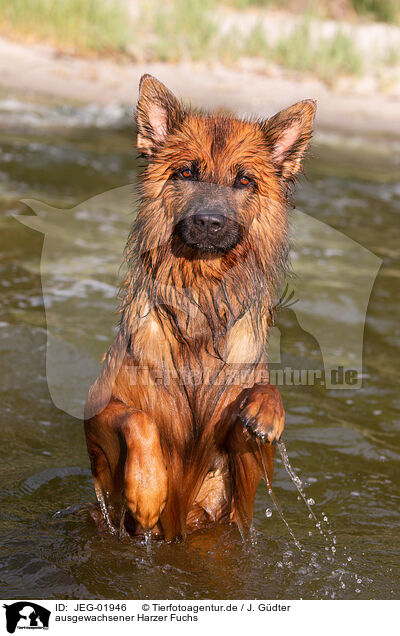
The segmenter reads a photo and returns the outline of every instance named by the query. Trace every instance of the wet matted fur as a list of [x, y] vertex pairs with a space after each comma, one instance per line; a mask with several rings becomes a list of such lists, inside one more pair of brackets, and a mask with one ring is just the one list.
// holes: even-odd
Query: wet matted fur
[[262, 474], [261, 452], [270, 482], [273, 475], [274, 444], [284, 429], [284, 411], [278, 390], [268, 382], [267, 341], [276, 296], [288, 263], [288, 200], [310, 138], [316, 103], [304, 100], [264, 121], [249, 121], [228, 115], [204, 113], [184, 107], [164, 85], [147, 74], [141, 79], [137, 116], [137, 145], [147, 162], [140, 181], [140, 207], [125, 249], [129, 272], [123, 288], [119, 331], [105, 358], [101, 374], [90, 390], [86, 406], [85, 431], [96, 491], [112, 527], [132, 534], [150, 530], [167, 541], [185, 537], [188, 532], [215, 522], [235, 522], [245, 534], [251, 523], [256, 489]]

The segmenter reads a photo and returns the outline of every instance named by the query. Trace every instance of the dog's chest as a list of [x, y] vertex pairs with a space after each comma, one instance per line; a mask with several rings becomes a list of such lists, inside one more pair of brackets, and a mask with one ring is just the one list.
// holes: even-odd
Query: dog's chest
[[239, 319], [224, 333], [212, 334], [208, 325], [201, 314], [187, 320], [187, 324], [181, 320], [179, 325], [171, 325], [170, 321], [160, 321], [156, 315], [151, 313], [143, 319], [133, 338], [133, 356], [140, 362], [146, 363], [151, 366], [163, 366], [174, 368], [184, 376], [201, 370], [210, 371], [221, 365], [216, 362], [231, 366], [257, 364], [263, 351], [264, 343], [264, 337], [254, 329], [249, 311]]
[[[158, 404], [164, 402], [168, 403], [167, 411], [173, 418], [177, 418], [185, 429], [193, 424], [200, 434], [204, 425], [214, 416], [217, 405], [227, 393], [236, 393], [246, 386], [246, 382], [263, 357], [263, 338], [254, 331], [250, 315], [246, 314], [232, 326], [224, 336], [216, 343], [207, 334], [199, 316], [200, 323], [198, 333], [185, 334], [179, 339], [168, 321], [162, 321], [157, 314], [150, 312], [141, 322], [131, 339], [130, 352], [126, 359], [129, 365], [129, 383], [125, 380], [117, 383], [124, 394], [123, 400], [147, 409], [151, 406], [151, 411], [158, 412]], [[218, 346], [218, 355], [214, 348]]]

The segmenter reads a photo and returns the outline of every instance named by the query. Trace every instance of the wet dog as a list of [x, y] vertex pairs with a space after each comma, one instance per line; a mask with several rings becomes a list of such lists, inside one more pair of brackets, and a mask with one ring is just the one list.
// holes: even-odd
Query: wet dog
[[141, 78], [137, 115], [137, 146], [147, 162], [141, 178], [139, 211], [127, 243], [126, 254], [129, 274], [123, 288], [119, 333], [106, 355], [101, 373], [90, 391], [86, 406], [85, 431], [96, 491], [110, 527], [133, 534], [151, 531], [168, 541], [184, 537], [190, 532], [213, 523], [232, 522], [245, 534], [251, 524], [256, 489], [265, 467], [268, 481], [272, 481], [275, 443], [284, 429], [284, 411], [278, 388], [268, 383], [267, 340], [272, 321], [274, 303], [288, 262], [288, 201], [310, 139], [316, 103], [307, 99], [263, 121], [242, 120], [229, 115], [204, 113], [184, 107], [166, 87], [148, 74]]

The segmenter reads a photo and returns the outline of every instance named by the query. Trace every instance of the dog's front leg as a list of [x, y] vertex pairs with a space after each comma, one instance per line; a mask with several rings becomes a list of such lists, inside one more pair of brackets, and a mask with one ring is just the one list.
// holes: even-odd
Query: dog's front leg
[[279, 440], [284, 428], [285, 420], [285, 415], [280, 394], [276, 386], [269, 384], [256, 384], [251, 388], [246, 390], [239, 404], [239, 417], [244, 427], [252, 437], [254, 437], [265, 443], [275, 443]]
[[[152, 418], [143, 411], [130, 408], [121, 403], [114, 401], [109, 404], [103, 412], [85, 422], [85, 431], [95, 484], [96, 492], [111, 505], [111, 516], [114, 511], [121, 511], [122, 518], [126, 508], [144, 531], [151, 530], [156, 524], [166, 504], [168, 491], [167, 471], [161, 447], [158, 429]], [[112, 522], [117, 526], [121, 521], [113, 517]]]
[[228, 451], [232, 488], [233, 506], [232, 517], [238, 524], [242, 534], [246, 534], [251, 524], [256, 490], [261, 477], [272, 484], [275, 448], [273, 444], [279, 439], [283, 431], [285, 415], [279, 391], [275, 386], [267, 384], [258, 384], [243, 391], [225, 411], [223, 419], [226, 425], [227, 434], [225, 445]]
[[168, 488], [167, 470], [160, 443], [158, 430], [154, 422], [146, 413], [140, 411], [125, 418], [121, 427], [121, 431], [125, 439], [127, 451], [124, 472], [124, 496], [125, 506], [145, 531], [151, 530], [156, 524], [167, 502]]

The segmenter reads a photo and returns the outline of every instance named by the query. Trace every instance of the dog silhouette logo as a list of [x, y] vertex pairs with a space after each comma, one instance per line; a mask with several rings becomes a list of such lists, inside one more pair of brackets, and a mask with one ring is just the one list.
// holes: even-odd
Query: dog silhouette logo
[[17, 629], [48, 629], [49, 621], [51, 612], [47, 609], [37, 604], [30, 601], [20, 601], [8, 605], [6, 604], [3, 605], [6, 611], [6, 627], [8, 632], [12, 634]]

